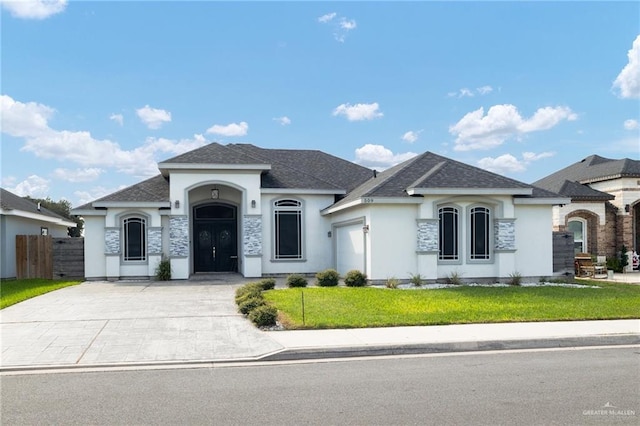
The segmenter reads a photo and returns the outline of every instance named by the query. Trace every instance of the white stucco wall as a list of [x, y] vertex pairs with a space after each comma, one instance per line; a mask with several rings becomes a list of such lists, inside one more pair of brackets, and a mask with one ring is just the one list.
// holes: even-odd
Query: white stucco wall
[[516, 243], [518, 248], [515, 254], [515, 263], [513, 272], [517, 272], [524, 276], [538, 276], [551, 277], [553, 274], [553, 241], [552, 230], [550, 226], [552, 219], [551, 208], [547, 206], [523, 205], [516, 205], [516, 212], [517, 220], [515, 221], [516, 233]]
[[0, 225], [1, 244], [0, 245], [0, 278], [16, 278], [16, 266], [15, 237], [18, 235], [41, 235], [41, 227], [48, 227], [48, 235], [55, 237], [66, 237], [68, 233], [67, 226], [57, 226], [54, 224], [17, 216], [8, 216], [2, 215]]
[[410, 275], [418, 272], [417, 256], [416, 252], [417, 242], [417, 226], [416, 222], [418, 207], [413, 204], [397, 204], [387, 205], [375, 204], [370, 207], [370, 229], [368, 235], [370, 241], [371, 259], [368, 275], [371, 280], [385, 280], [389, 278], [407, 279]]
[[104, 216], [84, 216], [84, 231], [85, 239], [84, 244], [85, 266], [85, 278], [90, 279], [101, 279], [106, 277], [105, 239], [105, 220]]
[[[327, 235], [331, 229], [331, 223], [329, 219], [320, 215], [320, 211], [333, 203], [333, 195], [313, 195], [293, 196], [285, 194], [268, 194], [263, 194], [261, 203], [263, 240], [262, 273], [268, 274], [315, 273], [332, 267], [332, 239]], [[275, 260], [274, 255], [274, 225], [273, 202], [282, 199], [294, 199], [302, 202], [303, 220], [303, 260]]]

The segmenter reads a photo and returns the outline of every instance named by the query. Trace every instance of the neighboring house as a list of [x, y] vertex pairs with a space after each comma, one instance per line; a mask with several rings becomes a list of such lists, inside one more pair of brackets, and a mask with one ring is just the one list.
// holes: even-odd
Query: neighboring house
[[380, 281], [392, 277], [407, 279], [412, 273], [429, 280], [443, 279], [455, 272], [465, 279], [496, 280], [517, 272], [525, 277], [552, 276], [552, 205], [570, 202], [556, 194], [427, 152], [383, 172], [377, 172], [319, 151], [266, 149], [247, 144], [222, 145], [213, 143], [159, 163], [160, 175], [72, 210], [85, 219], [85, 277], [92, 279], [152, 276], [163, 254], [170, 259], [173, 279], [186, 279], [195, 274], [238, 270], [245, 277], [297, 273], [309, 274], [333, 267], [343, 274], [352, 269], [362, 270], [371, 280]]
[[0, 188], [0, 278], [16, 278], [16, 235], [50, 235], [54, 237], [66, 237], [68, 233], [68, 228], [77, 226], [77, 224], [33, 202]]
[[550, 175], [533, 184], [572, 199], [570, 204], [554, 207], [554, 215], [553, 230], [574, 232], [575, 252], [585, 252], [595, 255], [611, 257], [616, 256], [624, 244], [629, 251], [640, 249], [640, 161], [626, 158], [617, 160], [592, 155], [580, 161]]

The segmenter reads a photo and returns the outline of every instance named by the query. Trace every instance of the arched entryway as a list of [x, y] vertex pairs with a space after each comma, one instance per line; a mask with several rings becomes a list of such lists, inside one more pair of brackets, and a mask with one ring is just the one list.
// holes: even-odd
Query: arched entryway
[[216, 202], [193, 207], [193, 236], [194, 272], [236, 272], [238, 268], [237, 237], [237, 207], [228, 203]]

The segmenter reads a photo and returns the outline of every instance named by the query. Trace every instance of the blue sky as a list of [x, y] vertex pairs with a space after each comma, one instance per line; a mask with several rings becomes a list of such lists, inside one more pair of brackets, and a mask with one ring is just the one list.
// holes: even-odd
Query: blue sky
[[530, 183], [594, 153], [606, 157], [640, 159], [640, 3], [636, 2], [297, 2], [128, 2], [2, 1], [1, 102], [1, 185], [16, 194], [69, 200], [75, 207], [158, 173], [156, 163], [210, 142], [250, 143], [267, 148], [318, 149], [379, 170], [427, 150]]

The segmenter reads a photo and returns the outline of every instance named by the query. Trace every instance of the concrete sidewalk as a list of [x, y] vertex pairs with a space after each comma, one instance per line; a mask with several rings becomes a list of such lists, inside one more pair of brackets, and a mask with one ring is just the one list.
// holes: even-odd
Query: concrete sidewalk
[[233, 299], [235, 290], [244, 280], [221, 279], [198, 282], [90, 282], [49, 293], [0, 310], [0, 372], [60, 368], [192, 364], [264, 360], [305, 359], [356, 356], [468, 351], [477, 350], [635, 344], [640, 344], [640, 320], [579, 321], [570, 322], [485, 324], [359, 329], [285, 331], [260, 331], [237, 311]]

